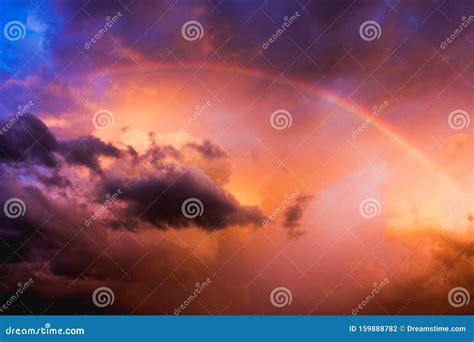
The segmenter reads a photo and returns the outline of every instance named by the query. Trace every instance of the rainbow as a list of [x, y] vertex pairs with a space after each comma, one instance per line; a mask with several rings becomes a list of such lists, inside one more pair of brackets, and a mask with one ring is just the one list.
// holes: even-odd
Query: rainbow
[[[230, 66], [218, 64], [205, 63], [201, 64], [197, 63], [187, 63], [185, 70], [181, 65], [174, 63], [160, 63], [152, 66], [149, 64], [139, 70], [137, 67], [121, 67], [104, 73], [110, 75], [123, 76], [129, 73], [150, 73], [163, 71], [170, 72], [180, 72], [192, 70], [197, 71], [210, 71], [220, 73], [226, 73], [234, 75], [231, 79], [223, 88], [227, 87], [233, 79], [241, 75], [250, 78], [258, 78], [286, 87], [298, 88], [312, 95], [337, 106], [346, 112], [356, 116], [365, 121], [369, 119], [369, 124], [379, 131], [385, 136], [393, 140], [423, 165], [436, 177], [444, 183], [449, 185], [450, 189], [457, 193], [462, 193], [457, 184], [454, 183], [452, 179], [440, 171], [438, 166], [415, 147], [408, 139], [380, 120], [373, 120], [370, 113], [359, 106], [341, 97], [322, 88], [315, 88], [303, 81], [297, 80], [291, 80], [291, 84], [280, 75], [267, 71], [245, 67], [232, 65]], [[91, 75], [94, 76], [103, 76], [103, 73]]]

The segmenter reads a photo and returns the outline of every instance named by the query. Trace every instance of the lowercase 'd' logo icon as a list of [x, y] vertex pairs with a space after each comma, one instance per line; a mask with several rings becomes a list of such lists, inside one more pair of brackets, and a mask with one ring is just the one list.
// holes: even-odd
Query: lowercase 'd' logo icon
[[182, 203], [181, 210], [183, 215], [187, 218], [192, 219], [202, 215], [204, 211], [204, 207], [202, 202], [199, 199], [195, 198], [188, 198]]
[[366, 21], [360, 25], [359, 30], [359, 34], [362, 39], [366, 41], [372, 41], [380, 38], [382, 31], [380, 25], [375, 21]]
[[270, 123], [272, 127], [273, 128], [277, 130], [283, 130], [288, 128], [291, 127], [292, 123], [292, 117], [290, 113], [286, 110], [282, 109], [278, 109], [271, 114], [270, 119]]
[[281, 308], [290, 305], [292, 301], [292, 297], [293, 297], [291, 292], [288, 288], [284, 287], [277, 287], [271, 291], [270, 296], [270, 301], [272, 305], [278, 308]]
[[93, 303], [98, 307], [102, 308], [107, 306], [111, 306], [114, 303], [115, 297], [114, 293], [110, 288], [106, 287], [99, 287], [93, 292], [92, 299]]
[[450, 305], [457, 308], [468, 305], [470, 301], [470, 294], [466, 288], [460, 287], [455, 287], [450, 290], [448, 294], [448, 301]]
[[26, 29], [24, 25], [24, 24], [19, 21], [9, 21], [4, 27], [4, 35], [7, 40], [12, 41], [17, 41], [24, 38], [26, 34]]
[[188, 41], [194, 41], [202, 38], [203, 36], [204, 31], [203, 27], [200, 22], [193, 20], [192, 20], [185, 23], [184, 23], [181, 29], [181, 33], [184, 39]]
[[21, 199], [17, 198], [12, 198], [8, 200], [7, 200], [4, 205], [4, 211], [5, 215], [9, 218], [15, 219], [21, 216], [23, 216], [26, 212], [26, 206], [25, 204]]
[[113, 127], [115, 121], [113, 113], [107, 110], [103, 109], [98, 111], [93, 115], [92, 121], [95, 128], [99, 130], [105, 130], [109, 128]]
[[377, 199], [373, 198], [366, 198], [360, 203], [359, 207], [359, 211], [361, 215], [365, 218], [373, 218], [381, 214], [381, 205], [379, 201]]
[[466, 128], [469, 127], [470, 123], [470, 117], [468, 113], [466, 111], [462, 110], [456, 110], [451, 112], [448, 116], [448, 126], [454, 130], [461, 130]]

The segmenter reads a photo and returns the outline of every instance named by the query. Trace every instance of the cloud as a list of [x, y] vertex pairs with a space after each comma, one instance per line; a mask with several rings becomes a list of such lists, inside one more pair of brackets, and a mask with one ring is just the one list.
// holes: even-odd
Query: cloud
[[208, 159], [223, 158], [224, 158], [228, 157], [227, 153], [218, 146], [214, 144], [208, 140], [205, 140], [199, 143], [193, 142], [191, 142], [186, 144], [185, 147], [188, 147], [193, 149], [198, 152], [204, 157]]
[[58, 144], [56, 138], [42, 121], [32, 114], [25, 114], [14, 121], [16, 117], [9, 120], [4, 120], [0, 122], [0, 127], [4, 127], [0, 137], [0, 162], [9, 164], [14, 163], [37, 163], [49, 167], [54, 167], [57, 162], [52, 153], [57, 150]]
[[312, 196], [299, 196], [296, 200], [296, 204], [290, 206], [285, 210], [284, 215], [283, 227], [287, 229], [288, 234], [291, 238], [295, 238], [299, 237], [304, 234], [304, 230], [301, 227], [300, 221], [304, 213], [304, 209], [309, 201], [314, 197]]
[[91, 136], [86, 136], [71, 140], [63, 141], [59, 144], [59, 151], [64, 157], [67, 163], [74, 165], [81, 165], [89, 168], [92, 170], [100, 171], [99, 157], [102, 156], [119, 158], [120, 154], [120, 149], [109, 143], [105, 143], [98, 138]]
[[[257, 206], [241, 206], [233, 196], [221, 188], [208, 177], [199, 170], [170, 165], [160, 170], [155, 170], [154, 174], [148, 174], [139, 179], [135, 178], [128, 183], [125, 189], [120, 181], [107, 179], [103, 184], [104, 192], [111, 193], [121, 188], [124, 193], [119, 200], [127, 204], [126, 208], [121, 214], [121, 218], [126, 226], [142, 221], [147, 222], [160, 229], [172, 228], [199, 227], [206, 230], [221, 229], [233, 225], [259, 224], [263, 218], [263, 214]], [[189, 198], [197, 198], [202, 204], [202, 215], [191, 219], [182, 214], [182, 203]]]

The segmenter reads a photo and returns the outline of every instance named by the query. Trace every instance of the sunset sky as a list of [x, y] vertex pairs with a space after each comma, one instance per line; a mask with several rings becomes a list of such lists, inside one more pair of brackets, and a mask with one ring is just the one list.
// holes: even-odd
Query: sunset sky
[[[474, 314], [474, 304], [467, 298], [474, 295], [474, 95], [474, 14], [472, 1], [248, 1], [153, 1], [149, 0], [67, 1], [6, 1], [0, 5], [0, 203], [3, 209], [0, 216], [0, 306], [10, 300], [3, 314], [174, 314], [181, 305], [180, 314], [288, 314], [293, 315], [346, 314], [371, 314]], [[96, 304], [95, 290], [106, 287], [112, 301], [103, 306]], [[12, 302], [10, 297], [31, 278], [33, 284]], [[207, 285], [193, 300], [188, 299], [203, 282]], [[451, 295], [461, 287], [462, 305]], [[273, 295], [283, 288], [283, 305]]]

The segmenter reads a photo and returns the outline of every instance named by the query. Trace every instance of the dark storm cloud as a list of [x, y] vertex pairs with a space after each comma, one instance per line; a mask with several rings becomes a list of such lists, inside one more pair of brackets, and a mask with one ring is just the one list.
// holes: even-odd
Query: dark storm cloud
[[0, 122], [1, 131], [0, 136], [0, 162], [7, 163], [28, 163], [28, 162], [40, 164], [49, 167], [54, 167], [57, 163], [53, 155], [58, 146], [56, 138], [42, 121], [32, 114], [25, 114], [22, 116], [9, 118]]
[[291, 228], [300, 227], [300, 222], [299, 222], [303, 215], [304, 211], [304, 206], [313, 196], [299, 196], [296, 201], [297, 203], [287, 208], [284, 214], [283, 226], [287, 228]]
[[223, 158], [228, 157], [228, 154], [222, 149], [218, 146], [206, 139], [207, 140], [204, 140], [200, 143], [191, 142], [186, 144], [185, 146], [193, 149], [198, 152], [204, 157], [210, 159], [219, 158]]
[[[173, 167], [169, 167], [157, 174], [150, 175], [146, 178], [129, 182], [123, 194], [119, 200], [127, 203], [127, 207], [122, 213], [122, 219], [126, 220], [124, 225], [129, 226], [141, 221], [147, 222], [160, 229], [189, 227], [194, 226], [207, 230], [221, 229], [233, 225], [259, 224], [264, 216], [257, 206], [241, 206], [233, 196], [221, 188], [200, 171], [182, 170]], [[202, 203], [202, 214], [192, 218], [186, 217], [183, 213], [182, 205], [188, 198], [193, 198]], [[104, 191], [110, 193], [121, 187], [121, 183], [116, 181], [105, 181], [104, 186]]]
[[92, 170], [100, 170], [99, 159], [100, 156], [115, 157], [120, 157], [120, 150], [110, 143], [105, 143], [98, 138], [91, 136], [86, 136], [75, 139], [61, 142], [59, 146], [59, 151], [64, 157], [67, 163], [75, 165], [81, 165], [89, 168]]

